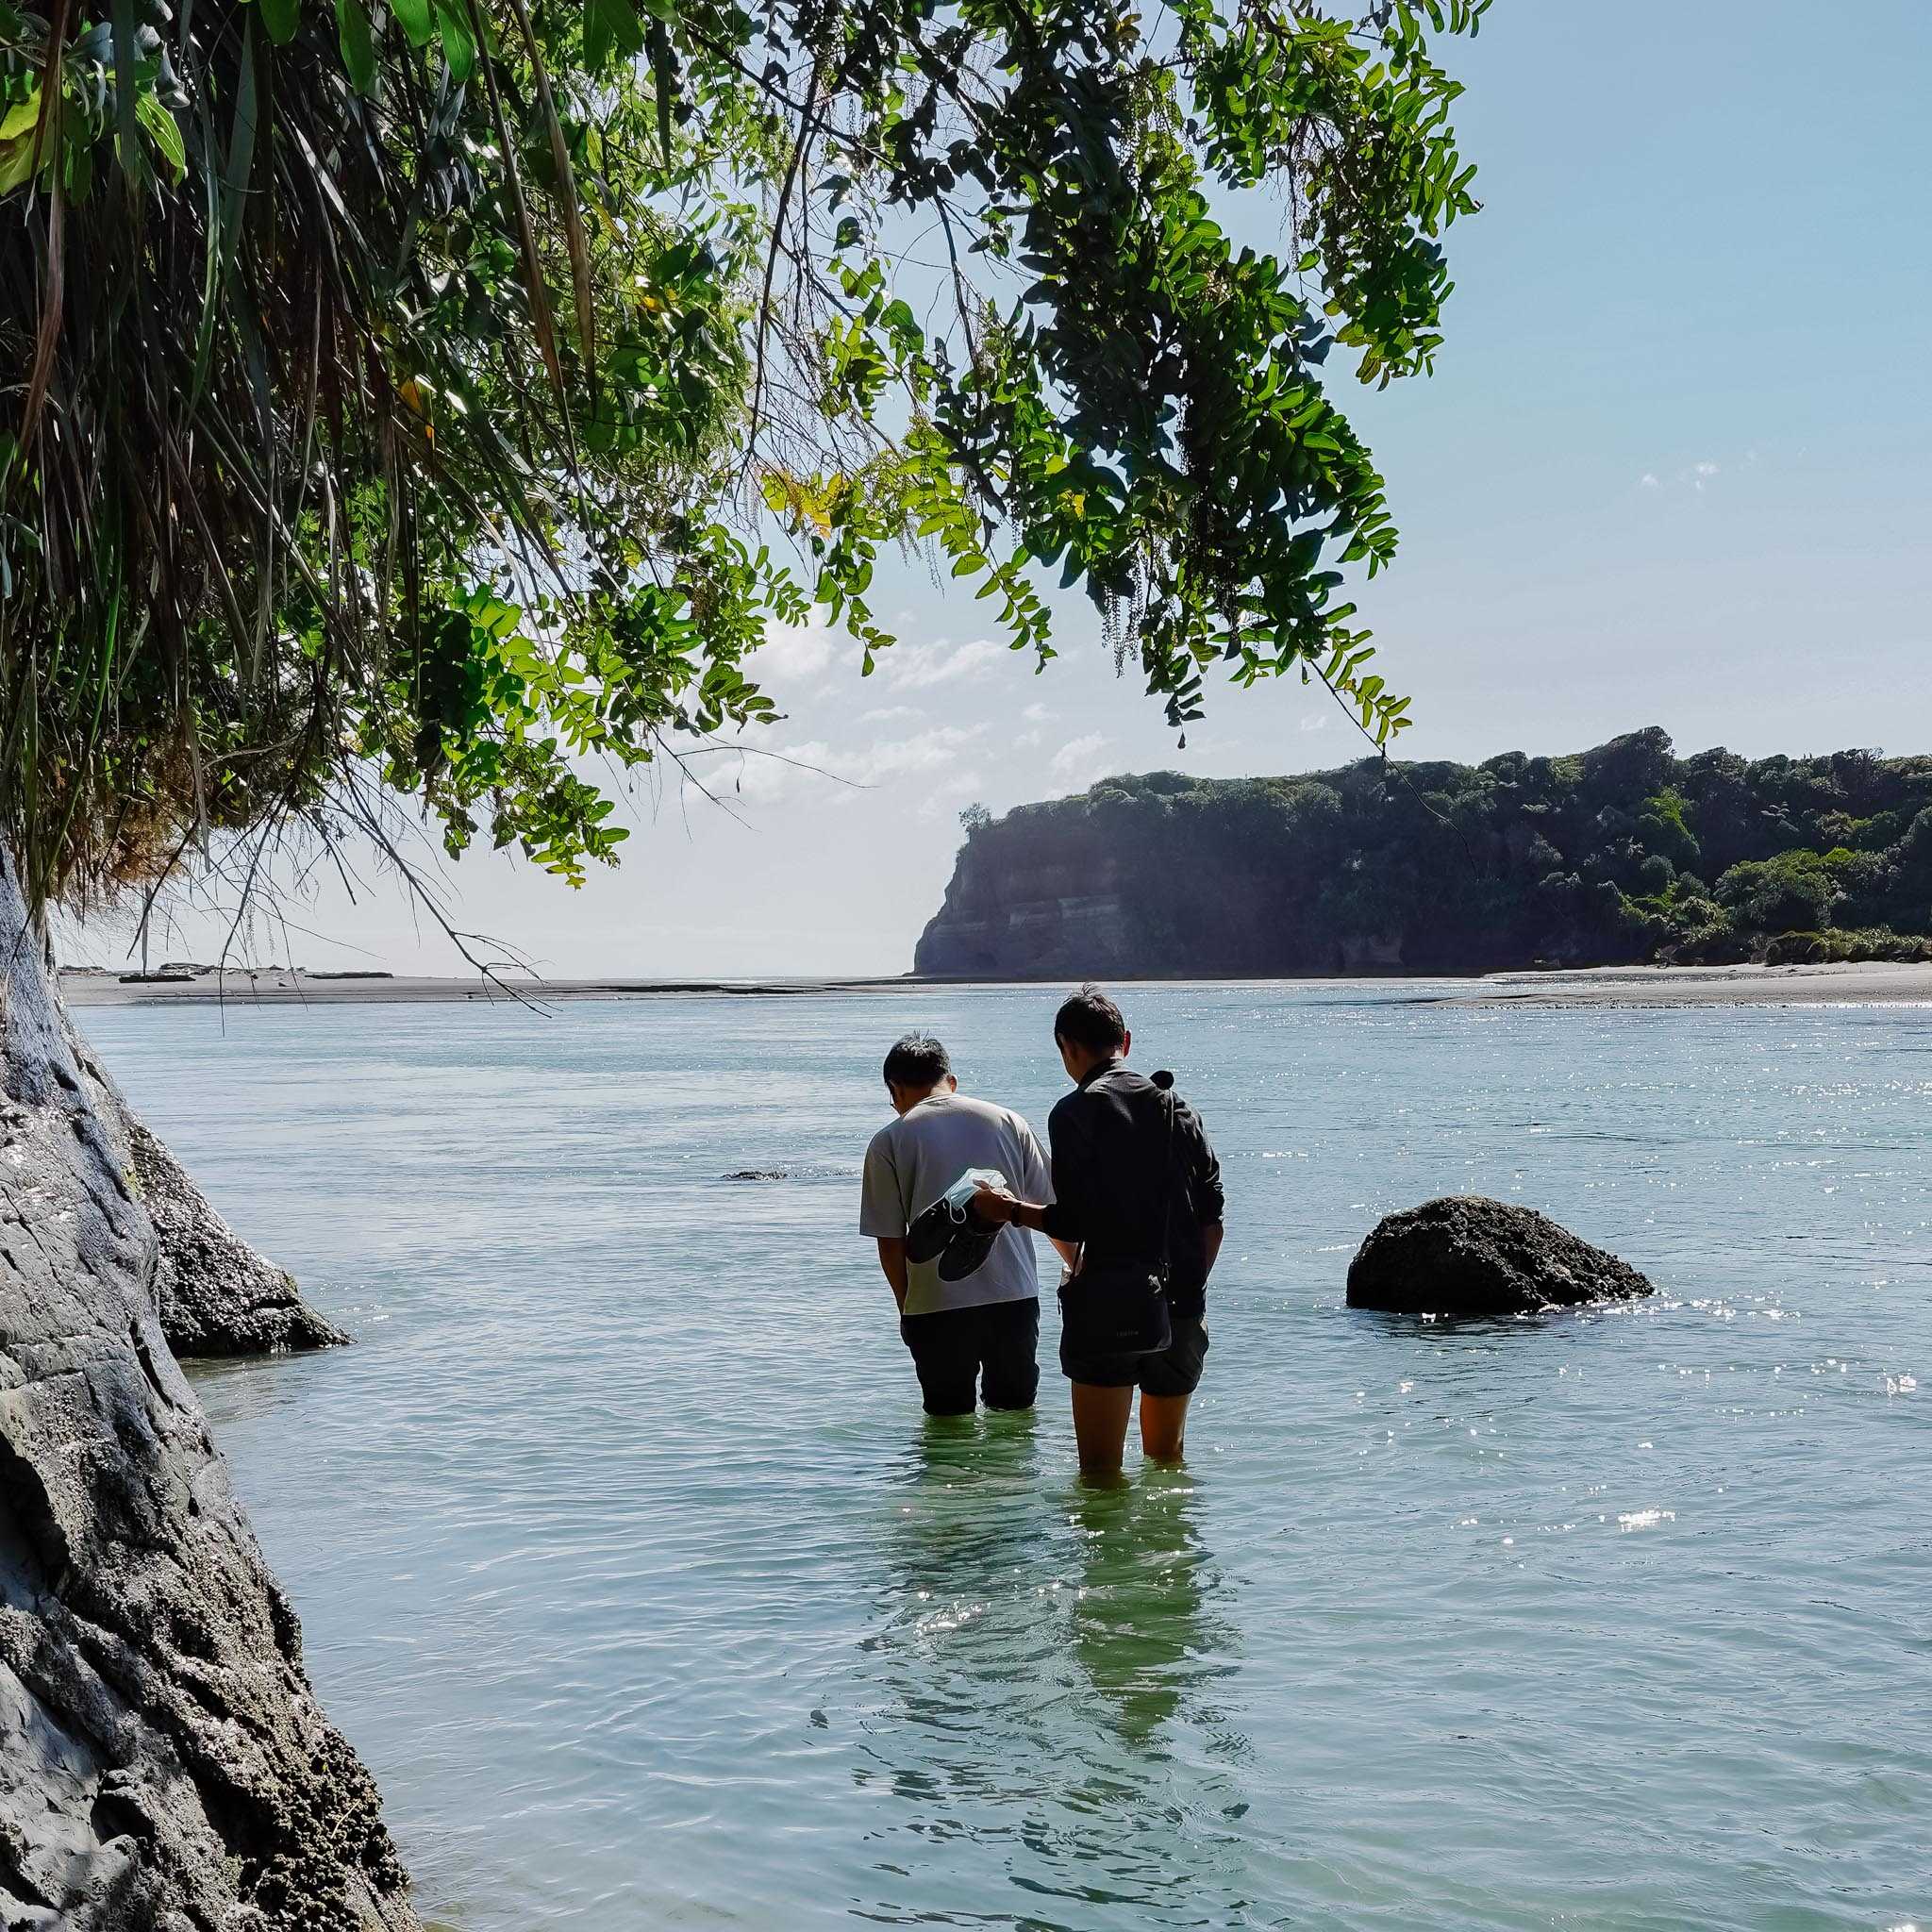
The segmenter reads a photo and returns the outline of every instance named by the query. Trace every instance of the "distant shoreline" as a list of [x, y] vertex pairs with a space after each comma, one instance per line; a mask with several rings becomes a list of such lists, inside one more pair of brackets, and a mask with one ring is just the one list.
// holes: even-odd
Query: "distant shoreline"
[[[62, 994], [73, 1008], [157, 1007], [184, 1004], [302, 1005], [618, 1001], [677, 997], [788, 997], [913, 991], [928, 989], [1056, 985], [1060, 981], [903, 976], [830, 976], [803, 978], [603, 977], [537, 981], [520, 977], [487, 983], [479, 977], [315, 977], [284, 970], [277, 972], [209, 974], [184, 980], [123, 983], [114, 973], [61, 974]], [[1676, 967], [1641, 966], [1507, 973], [1462, 979], [1379, 975], [1266, 979], [1138, 979], [1117, 975], [1111, 983], [1126, 985], [1197, 984], [1315, 987], [1355, 985], [1388, 990], [1412, 986], [1414, 1003], [1479, 1007], [1508, 1005], [1617, 1008], [1932, 1004], [1932, 964], [1856, 963], [1828, 965]]]
[[1845, 962], [1815, 965], [1634, 966], [1497, 974], [1474, 982], [1469, 994], [1446, 996], [1457, 1004], [1621, 1008], [1932, 1004], [1932, 963]]
[[116, 974], [61, 974], [60, 988], [69, 1007], [167, 1006], [183, 1004], [307, 1005], [458, 1003], [546, 1004], [563, 1001], [615, 1001], [683, 996], [772, 997], [886, 991], [926, 982], [894, 978], [830, 977], [802, 979], [643, 978], [605, 977], [539, 980], [516, 974], [494, 978], [359, 974], [355, 976], [313, 975], [284, 970], [276, 972], [211, 974], [124, 983]]

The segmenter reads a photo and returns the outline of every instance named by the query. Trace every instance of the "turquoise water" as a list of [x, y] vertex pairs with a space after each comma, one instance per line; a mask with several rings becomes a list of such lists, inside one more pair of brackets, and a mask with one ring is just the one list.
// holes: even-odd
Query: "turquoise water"
[[[858, 1152], [884, 1113], [874, 1068], [888, 1040], [920, 1023], [952, 1042], [964, 1084], [1043, 1118], [1062, 1084], [1045, 1041], [1054, 995], [1030, 990], [564, 1007], [549, 1019], [505, 1007], [93, 1011], [83, 1016], [134, 1099], [230, 1215], [361, 1338], [353, 1350], [197, 1375], [264, 1544], [302, 1611], [312, 1674], [380, 1778], [426, 1915], [468, 1931], [852, 1924], [994, 1927], [1888, 1928], [1932, 1921], [1932, 1016], [1917, 1009], [1541, 1011], [1416, 1004], [1406, 988], [1132, 990], [1141, 1062], [1174, 1065], [1220, 1143], [1231, 1208], [1188, 1467], [1096, 1494], [1075, 1485], [1062, 1384], [1049, 1376], [1037, 1417], [927, 1426], [856, 1211]], [[1648, 1305], [1505, 1326], [1441, 1327], [1346, 1311], [1341, 1291], [1352, 1247], [1381, 1212], [1455, 1189], [1524, 1199], [1626, 1256], [1667, 1291]], [[786, 1182], [727, 1183], [742, 1168], [787, 1168]]]

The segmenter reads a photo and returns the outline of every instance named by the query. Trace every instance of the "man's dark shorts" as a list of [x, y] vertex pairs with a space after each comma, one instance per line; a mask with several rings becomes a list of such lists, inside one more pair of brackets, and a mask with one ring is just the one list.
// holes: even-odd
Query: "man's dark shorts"
[[1063, 1374], [1072, 1381], [1100, 1387], [1139, 1387], [1144, 1394], [1164, 1397], [1191, 1395], [1200, 1383], [1209, 1344], [1208, 1332], [1202, 1318], [1172, 1315], [1170, 1347], [1151, 1354], [1118, 1355], [1082, 1351], [1077, 1335], [1071, 1336], [1063, 1329], [1059, 1353]]
[[1037, 1348], [1041, 1308], [1036, 1297], [902, 1318], [901, 1334], [912, 1357], [928, 1415], [973, 1414], [982, 1387], [985, 1405], [991, 1409], [1024, 1409], [1034, 1406], [1038, 1384]]

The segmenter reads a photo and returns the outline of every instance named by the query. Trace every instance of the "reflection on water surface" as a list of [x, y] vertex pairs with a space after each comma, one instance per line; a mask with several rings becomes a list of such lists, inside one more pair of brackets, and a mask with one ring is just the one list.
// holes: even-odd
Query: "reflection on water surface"
[[868, 1835], [878, 1895], [852, 1901], [857, 1914], [887, 1924], [931, 1923], [931, 1909], [907, 1901], [906, 1876], [957, 1853], [961, 1898], [985, 1886], [991, 1869], [1022, 1892], [1075, 1906], [1171, 1909], [1178, 1887], [1218, 1924], [1238, 1902], [1240, 1860], [1225, 1857], [1224, 1816], [1240, 1805], [1233, 1784], [1175, 1774], [1191, 1749], [1238, 1758], [1241, 1740], [1213, 1699], [1214, 1682], [1233, 1670], [1234, 1631], [1217, 1600], [1224, 1582], [1208, 1558], [1194, 1520], [1195, 1484], [1184, 1472], [1151, 1469], [1121, 1488], [1091, 1489], [1042, 1472], [1034, 1419], [987, 1416], [974, 1423], [931, 1422], [887, 1500], [878, 1622], [863, 1640], [857, 1785], [894, 1801]]

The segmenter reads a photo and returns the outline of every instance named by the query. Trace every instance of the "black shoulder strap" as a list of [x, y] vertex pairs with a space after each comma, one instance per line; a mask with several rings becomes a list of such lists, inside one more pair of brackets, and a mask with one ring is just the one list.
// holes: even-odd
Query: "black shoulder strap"
[[1171, 1087], [1158, 1088], [1166, 1115], [1168, 1131], [1163, 1176], [1163, 1224], [1159, 1257], [1160, 1273], [1164, 1275], [1168, 1272], [1175, 1191], [1174, 1153], [1178, 1102]]

